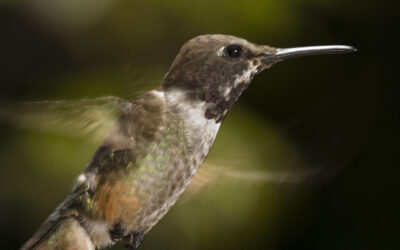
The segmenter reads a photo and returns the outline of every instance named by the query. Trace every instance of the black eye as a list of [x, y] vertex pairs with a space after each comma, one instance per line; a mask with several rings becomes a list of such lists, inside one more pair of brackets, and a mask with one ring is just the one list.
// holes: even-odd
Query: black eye
[[240, 45], [234, 44], [230, 44], [232, 45], [228, 45], [225, 49], [227, 57], [228, 56], [232, 58], [237, 58], [241, 57], [242, 53], [242, 47]]

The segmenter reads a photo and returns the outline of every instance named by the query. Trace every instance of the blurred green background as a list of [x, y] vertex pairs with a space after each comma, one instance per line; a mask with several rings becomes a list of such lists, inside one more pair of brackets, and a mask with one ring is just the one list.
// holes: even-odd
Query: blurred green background
[[[168, 214], [146, 237], [142, 249], [400, 249], [399, 233], [400, 211], [399, 185], [400, 163], [397, 150], [400, 141], [398, 99], [399, 67], [398, 10], [395, 6], [396, 1], [295, 0], [195, 1], [45, 0], [0, 0], [0, 101], [70, 100], [112, 95], [129, 98], [158, 86], [181, 45], [194, 36], [207, 33], [222, 33], [242, 37], [256, 43], [280, 47], [333, 44], [350, 44], [360, 49], [356, 54], [300, 58], [277, 64], [256, 78], [225, 120], [212, 151], [193, 184]], [[63, 199], [101, 141], [101, 136], [81, 135], [36, 129], [22, 129], [5, 121], [0, 122], [0, 249], [15, 249], [28, 239], [41, 223]]]

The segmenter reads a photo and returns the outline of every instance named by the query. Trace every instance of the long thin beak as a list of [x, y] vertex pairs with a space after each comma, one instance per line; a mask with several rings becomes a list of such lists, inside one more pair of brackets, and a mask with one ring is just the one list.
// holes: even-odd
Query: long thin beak
[[273, 56], [273, 58], [280, 60], [297, 57], [313, 55], [328, 54], [338, 54], [349, 53], [357, 51], [354, 47], [350, 46], [342, 45], [329, 45], [327, 46], [309, 46], [305, 47], [285, 48], [278, 48], [277, 47], [276, 52]]

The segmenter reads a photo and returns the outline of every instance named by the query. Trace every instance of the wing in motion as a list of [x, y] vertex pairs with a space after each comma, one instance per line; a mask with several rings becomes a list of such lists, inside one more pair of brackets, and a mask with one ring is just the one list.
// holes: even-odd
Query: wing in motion
[[0, 105], [0, 121], [11, 123], [15, 126], [28, 129], [32, 129], [55, 132], [75, 136], [88, 136], [95, 142], [101, 142], [118, 117], [130, 107], [130, 102], [120, 98], [112, 96], [89, 99], [73, 100], [48, 101], [13, 103], [4, 103]]

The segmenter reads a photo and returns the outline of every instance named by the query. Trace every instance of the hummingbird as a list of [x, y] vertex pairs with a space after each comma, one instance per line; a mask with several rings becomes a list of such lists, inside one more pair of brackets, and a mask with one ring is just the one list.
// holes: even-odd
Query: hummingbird
[[347, 53], [355, 51], [353, 47], [344, 45], [314, 46], [290, 48], [277, 48], [265, 45], [258, 45], [241, 38], [227, 35], [213, 34], [197, 36], [184, 44], [158, 88], [144, 93], [136, 98], [120, 102], [121, 114], [83, 171], [78, 177], [69, 195], [20, 249], [102, 249], [121, 242], [129, 249], [137, 249], [146, 235], [172, 207], [188, 185], [207, 156], [214, 142], [221, 124], [231, 108], [251, 82], [255, 75], [285, 59], [309, 55]]

